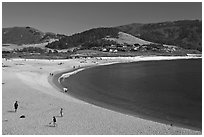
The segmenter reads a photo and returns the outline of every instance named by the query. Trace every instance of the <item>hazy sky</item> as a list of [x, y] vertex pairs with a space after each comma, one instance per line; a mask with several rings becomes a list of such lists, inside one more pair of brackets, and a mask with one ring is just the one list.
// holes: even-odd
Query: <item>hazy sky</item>
[[171, 21], [187, 19], [202, 19], [202, 2], [187, 3], [182, 2], [180, 3], [176, 2], [172, 3], [166, 2], [161, 3], [155, 2], [152, 3], [150, 2], [141, 3], [137, 2], [129, 3], [119, 2], [108, 3], [110, 2], [103, 3], [99, 2], [93, 3], [88, 2], [84, 3], [69, 3], [71, 2], [63, 3], [30, 3], [32, 2], [24, 3], [8, 3], [4, 2], [2, 5], [2, 27], [25, 26], [30, 26], [45, 32], [49, 32], [60, 33], [69, 35], [75, 33], [81, 32], [87, 30], [91, 28], [102, 27], [107, 27], [116, 26], [134, 23], [147, 23], [167, 21]]

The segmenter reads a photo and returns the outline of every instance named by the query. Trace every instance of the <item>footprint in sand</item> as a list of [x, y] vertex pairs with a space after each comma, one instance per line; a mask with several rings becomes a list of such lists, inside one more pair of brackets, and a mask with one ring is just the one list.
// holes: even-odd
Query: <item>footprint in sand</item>
[[8, 122], [8, 119], [4, 119], [6, 120], [2, 120], [2, 122]]
[[15, 113], [15, 111], [13, 110], [8, 110], [7, 112], [11, 113]]

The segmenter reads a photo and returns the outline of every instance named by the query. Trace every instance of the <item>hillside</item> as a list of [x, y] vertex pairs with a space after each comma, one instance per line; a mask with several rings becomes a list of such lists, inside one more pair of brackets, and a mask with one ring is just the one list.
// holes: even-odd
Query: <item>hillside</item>
[[95, 28], [83, 32], [81, 33], [75, 34], [71, 36], [68, 36], [63, 38], [58, 41], [53, 42], [48, 44], [46, 47], [54, 49], [66, 49], [74, 47], [80, 47], [80, 49], [89, 49], [95, 47], [104, 47], [114, 45], [131, 45], [138, 44], [140, 45], [149, 44], [152, 42], [146, 41], [141, 39], [126, 33], [122, 32], [121, 33], [118, 29], [112, 28]]
[[[56, 34], [49, 32], [50, 33], [45, 33], [33, 28], [29, 27], [23, 27], [3, 28], [2, 34], [3, 47], [5, 51], [9, 51], [21, 47], [21, 49], [29, 47], [36, 47], [51, 50], [61, 50], [65, 51], [69, 50], [72, 52], [76, 50], [88, 50], [111, 51], [118, 52], [116, 51], [129, 52], [135, 51], [140, 52], [166, 52], [170, 53], [177, 52], [183, 52], [186, 48], [185, 52], [191, 50], [197, 53], [201, 53], [198, 51], [202, 51], [202, 22], [197, 20], [184, 20], [182, 21], [167, 22], [157, 23], [143, 24], [135, 23], [121, 26], [117, 27], [103, 28], [95, 28], [79, 33], [69, 36]], [[25, 45], [23, 46], [16, 47], [16, 45]]]
[[[86, 48], [89, 47], [95, 47], [114, 44], [118, 44], [125, 43], [120, 40], [122, 39], [116, 39], [120, 36], [119, 32], [124, 32], [126, 36], [122, 36], [127, 38], [125, 38], [127, 43], [132, 44], [135, 44], [130, 41], [138, 39], [150, 42], [167, 45], [173, 45], [186, 49], [190, 49], [202, 51], [202, 22], [197, 20], [184, 20], [180, 21], [168, 22], [157, 23], [143, 24], [135, 23], [112, 28], [96, 28], [85, 31], [81, 33], [73, 34], [75, 35], [65, 37], [58, 41], [48, 44], [47, 47], [54, 49], [67, 49], [73, 47], [77, 47], [81, 46]], [[128, 43], [127, 39], [129, 39]], [[139, 41], [138, 44], [140, 44], [141, 45]], [[107, 39], [102, 39], [105, 38]]]
[[137, 37], [141, 38], [141, 39], [157, 43], [159, 43], [171, 45], [175, 45], [179, 47], [181, 47], [185, 49], [193, 49], [197, 50], [202, 51], [202, 21], [196, 20], [181, 20], [183, 21], [165, 22], [160, 23], [140, 24], [132, 24], [115, 27], [121, 31], [125, 32]]
[[106, 40], [115, 41], [116, 43], [124, 45], [125, 44], [132, 45], [137, 44], [141, 45], [150, 44], [153, 42], [146, 41], [139, 38], [123, 32], [119, 32], [117, 38], [112, 38], [108, 37], [110, 38], [105, 38]]
[[101, 41], [101, 39], [107, 37], [107, 36], [112, 37], [117, 37], [118, 35], [119, 30], [115, 28], [96, 28], [81, 32], [83, 33], [78, 33], [71, 36], [68, 36], [63, 38], [58, 41], [53, 42], [48, 44], [46, 47], [54, 49], [66, 49], [74, 47], [81, 46], [84, 44], [90, 44], [99, 40]]
[[19, 45], [26, 44], [36, 44], [40, 43], [47, 42], [51, 39], [59, 39], [61, 35], [59, 35], [52, 33], [45, 33], [38, 30], [34, 28], [30, 27], [14, 27], [10, 28], [3, 28], [2, 31], [2, 43], [5, 44], [15, 44]]

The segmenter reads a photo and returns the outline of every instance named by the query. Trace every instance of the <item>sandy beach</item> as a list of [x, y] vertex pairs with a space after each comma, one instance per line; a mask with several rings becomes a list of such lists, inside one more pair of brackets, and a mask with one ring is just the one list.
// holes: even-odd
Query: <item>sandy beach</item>
[[[85, 135], [89, 134], [94, 135], [112, 135], [110, 134], [121, 135], [144, 134], [146, 135], [163, 134], [189, 134], [193, 135], [198, 134], [202, 134], [202, 132], [163, 124], [127, 115], [92, 105], [60, 92], [61, 89], [52, 83], [53, 76], [50, 76], [50, 73], [57, 74], [66, 71], [70, 71], [74, 69], [88, 66], [103, 65], [114, 63], [119, 63], [136, 61], [159, 60], [193, 58], [195, 57], [167, 57], [156, 56], [152, 57], [107, 57], [84, 59], [54, 60], [19, 59], [9, 59], [11, 60], [2, 59], [3, 66], [2, 69], [2, 135], [54, 135], [81, 135], [81, 134]], [[56, 116], [57, 120], [57, 126], [55, 127], [49, 124], [51, 121], [53, 116]], [[14, 111], [13, 105], [15, 101], [19, 101], [19, 107], [16, 113]], [[60, 118], [60, 108], [63, 108], [64, 112], [64, 116]], [[69, 74], [64, 74], [62, 78], [71, 75]], [[25, 115], [25, 118], [18, 118], [22, 115]]]

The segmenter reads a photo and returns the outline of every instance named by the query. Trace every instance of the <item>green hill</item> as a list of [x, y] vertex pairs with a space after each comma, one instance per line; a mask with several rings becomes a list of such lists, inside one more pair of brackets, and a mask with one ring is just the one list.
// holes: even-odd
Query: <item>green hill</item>
[[124, 32], [132, 35], [143, 40], [149, 41], [150, 42], [162, 44], [173, 45], [186, 49], [190, 49], [202, 51], [202, 22], [198, 20], [183, 20], [179, 21], [169, 22], [156, 23], [144, 24], [134, 23], [132, 24], [109, 28], [96, 28], [85, 31], [81, 33], [79, 33], [69, 36], [63, 38], [58, 41], [53, 42], [48, 44], [47, 47], [55, 49], [65, 49], [73, 47], [82, 46], [86, 46], [86, 47], [90, 45], [90, 47], [103, 45], [108, 43], [108, 41], [103, 39], [104, 38], [109, 37], [113, 38], [117, 38], [119, 32]]
[[167, 22], [155, 23], [143, 24], [135, 23], [116, 27], [102, 28], [95, 28], [79, 33], [69, 36], [62, 35], [51, 33], [45, 33], [33, 28], [29, 27], [24, 27], [2, 28], [2, 40], [3, 44], [16, 44], [20, 45], [25, 44], [35, 44], [40, 43], [47, 42], [51, 39], [58, 39], [57, 41], [51, 42], [46, 45], [47, 48], [56, 49], [68, 49], [74, 47], [79, 47], [82, 49], [88, 49], [94, 47], [101, 47], [120, 44], [122, 43], [127, 45], [138, 44], [144, 40], [145, 41], [151, 42], [159, 44], [174, 45], [186, 49], [190, 49], [202, 51], [202, 21], [196, 20], [180, 20], [182, 21]]
[[118, 35], [119, 30], [115, 28], [95, 28], [82, 32], [83, 33], [78, 33], [71, 36], [67, 36], [63, 38], [58, 41], [53, 42], [48, 44], [46, 47], [54, 49], [65, 49], [73, 47], [81, 46], [90, 45], [93, 43], [97, 44], [95, 43], [101, 44], [105, 42], [106, 41], [101, 39], [104, 38], [108, 36], [111, 37], [117, 37]]
[[33, 28], [29, 27], [13, 27], [11, 28], [3, 28], [2, 31], [2, 43], [5, 44], [15, 44], [19, 45], [26, 44], [35, 44], [49, 41], [49, 39], [56, 39], [60, 36], [53, 33], [45, 33]]
[[144, 40], [150, 41], [152, 42], [166, 44], [171, 45], [175, 45], [179, 47], [181, 47], [185, 49], [195, 49], [201, 51], [202, 51], [202, 21], [196, 20], [180, 20], [182, 21], [166, 22], [159, 23], [141, 24], [133, 24], [125, 25], [117, 27], [116, 28], [124, 32], [131, 34]]

